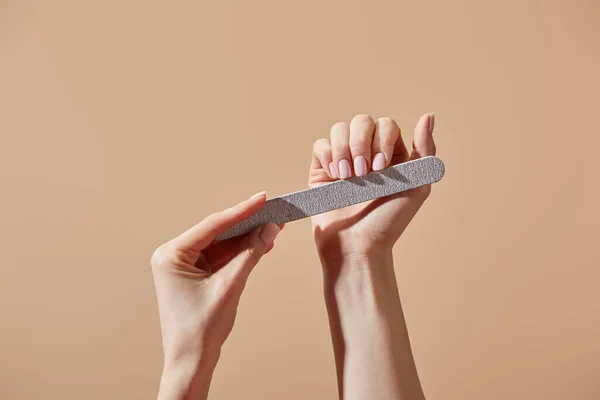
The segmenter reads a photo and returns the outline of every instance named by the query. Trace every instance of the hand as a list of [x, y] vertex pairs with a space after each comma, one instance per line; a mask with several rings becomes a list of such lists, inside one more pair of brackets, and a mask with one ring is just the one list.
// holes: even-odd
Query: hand
[[[356, 115], [349, 124], [342, 122], [337, 123], [331, 128], [330, 139], [319, 139], [314, 143], [309, 182], [310, 188], [340, 179], [348, 179], [354, 175], [362, 176], [371, 171], [381, 170], [389, 166], [426, 156], [435, 155], [436, 149], [433, 137], [434, 116], [431, 112], [421, 117], [415, 128], [412, 152], [409, 153], [402, 139], [400, 128], [392, 118], [380, 118], [376, 121], [366, 115]], [[391, 196], [355, 205], [312, 217], [313, 232], [322, 261], [338, 261], [346, 257], [357, 256], [363, 258], [376, 253], [389, 252], [431, 191], [431, 184]]]
[[206, 398], [212, 373], [220, 354], [221, 347], [232, 330], [238, 304], [249, 275], [261, 257], [273, 248], [275, 238], [283, 226], [268, 224], [246, 235], [215, 243], [215, 237], [260, 210], [266, 201], [265, 193], [260, 193], [236, 206], [210, 216], [176, 238], [160, 246], [153, 255], [151, 261], [157, 296], [162, 333], [165, 362], [159, 398], [169, 399], [186, 398]]
[[[324, 272], [324, 290], [336, 362], [340, 399], [424, 399], [412, 353], [397, 286], [393, 262], [392, 247], [430, 193], [430, 185], [398, 194], [318, 215], [312, 218], [313, 230]], [[432, 135], [434, 122], [433, 114], [424, 114], [416, 125], [412, 152], [408, 152], [402, 140], [398, 125], [391, 118], [381, 118], [376, 122], [367, 115], [358, 115], [349, 123], [336, 123], [331, 130], [330, 139], [321, 139], [314, 144], [309, 183], [311, 187], [327, 183], [337, 179], [347, 179], [354, 175], [362, 176], [373, 170], [382, 170], [390, 165], [435, 154], [435, 146]]]

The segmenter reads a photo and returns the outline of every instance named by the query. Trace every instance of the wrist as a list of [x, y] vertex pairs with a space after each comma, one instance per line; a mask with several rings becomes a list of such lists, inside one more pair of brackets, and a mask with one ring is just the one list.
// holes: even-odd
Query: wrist
[[399, 303], [399, 297], [393, 262], [392, 251], [364, 255], [354, 255], [328, 262], [323, 264], [324, 288], [325, 298], [328, 306], [351, 313], [356, 312], [361, 313], [365, 312], [375, 316], [390, 306]]
[[326, 264], [333, 264], [354, 259], [377, 259], [383, 254], [391, 254], [392, 249], [397, 239], [385, 237], [379, 234], [375, 235], [371, 234], [367, 231], [363, 232], [329, 232], [329, 230], [317, 227], [313, 227], [316, 247], [323, 266]]
[[212, 376], [220, 355], [220, 351], [208, 351], [201, 354], [180, 354], [176, 356], [165, 356], [165, 360], [160, 384], [159, 397], [160, 400], [169, 400], [193, 398], [202, 399], [207, 398]]
[[329, 278], [348, 273], [354, 273], [366, 270], [388, 268], [393, 268], [393, 260], [392, 247], [380, 246], [375, 248], [371, 248], [365, 251], [340, 252], [332, 251], [319, 251], [319, 256], [323, 269], [324, 277]]

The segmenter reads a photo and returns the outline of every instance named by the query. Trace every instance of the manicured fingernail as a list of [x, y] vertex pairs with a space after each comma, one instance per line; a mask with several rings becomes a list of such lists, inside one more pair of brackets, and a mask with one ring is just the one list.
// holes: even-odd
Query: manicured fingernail
[[280, 229], [276, 224], [270, 223], [262, 227], [260, 232], [259, 233], [259, 237], [263, 242], [263, 243], [268, 245], [274, 241], [280, 231]]
[[337, 179], [338, 177], [334, 162], [332, 162], [329, 164], [329, 168], [332, 178]]
[[373, 160], [373, 164], [372, 166], [374, 171], [378, 171], [384, 169], [386, 165], [386, 161], [385, 156], [382, 152], [376, 154]]
[[364, 156], [360, 155], [354, 158], [354, 166], [355, 174], [358, 176], [363, 176], [367, 174], [368, 173], [367, 166], [366, 158]]
[[434, 129], [435, 121], [435, 114], [433, 113], [429, 113], [428, 126], [429, 133], [432, 134]]
[[339, 177], [342, 179], [346, 179], [350, 178], [352, 174], [351, 169], [351, 167], [349, 161], [345, 159], [343, 159], [339, 161]]
[[251, 196], [249, 199], [256, 199], [262, 197], [266, 197], [266, 191], [262, 191], [262, 192], [257, 193]]

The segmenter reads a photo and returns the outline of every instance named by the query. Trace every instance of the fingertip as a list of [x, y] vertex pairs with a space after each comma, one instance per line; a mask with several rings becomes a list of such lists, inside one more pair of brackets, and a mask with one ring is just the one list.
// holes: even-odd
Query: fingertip
[[333, 179], [337, 179], [338, 177], [337, 170], [334, 162], [333, 161], [329, 163], [329, 173], [331, 178]]
[[354, 158], [354, 168], [356, 176], [363, 176], [367, 174], [368, 172], [368, 164], [365, 157], [361, 155], [358, 156]]
[[435, 123], [435, 113], [431, 112], [429, 113], [428, 114], [428, 130], [430, 134], [433, 134]]
[[340, 159], [338, 170], [339, 168], [339, 177], [342, 179], [347, 179], [351, 178], [352, 174], [352, 169], [350, 163], [347, 159], [342, 159], [341, 161]]
[[428, 127], [430, 115], [432, 113], [426, 113], [422, 115], [421, 116], [418, 121], [415, 130], [415, 134], [424, 132], [427, 133], [428, 131]]
[[387, 162], [385, 156], [381, 151], [374, 156], [372, 164], [372, 167], [374, 171], [378, 171], [382, 170], [387, 167], [386, 166]]
[[251, 196], [249, 199], [250, 200], [258, 201], [259, 200], [266, 200], [266, 191], [261, 191]]
[[435, 123], [435, 113], [433, 112], [429, 112], [424, 114], [423, 114], [419, 120], [417, 128], [417, 130], [421, 132], [429, 135], [433, 134]]
[[432, 111], [422, 116], [416, 126], [413, 142], [413, 150], [411, 154], [411, 159], [414, 159], [426, 156], [431, 156], [435, 155], [436, 151], [435, 145], [432, 134], [433, 132], [435, 121], [435, 115]]

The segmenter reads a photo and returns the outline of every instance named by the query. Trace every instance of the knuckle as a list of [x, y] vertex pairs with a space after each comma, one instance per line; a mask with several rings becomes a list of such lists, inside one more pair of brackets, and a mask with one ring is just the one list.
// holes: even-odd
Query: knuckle
[[393, 127], [397, 126], [395, 120], [390, 117], [380, 117], [382, 118], [378, 118], [378, 124], [383, 127]]
[[381, 139], [381, 146], [384, 147], [393, 147], [395, 144], [398, 138], [398, 136], [394, 136], [388, 136]]
[[352, 154], [355, 155], [361, 154], [366, 152], [370, 152], [371, 148], [371, 143], [365, 140], [362, 140], [351, 143], [350, 149]]
[[377, 123], [379, 127], [379, 130], [383, 132], [388, 132], [395, 133], [400, 131], [400, 129], [398, 125], [395, 120], [390, 117], [383, 117], [378, 119]]
[[322, 151], [319, 156], [320, 159], [326, 161], [330, 159], [331, 158], [330, 153], [331, 152], [326, 151]]
[[176, 252], [170, 244], [171, 243], [165, 243], [157, 248], [153, 253], [151, 257], [151, 264], [152, 268], [157, 269], [164, 268], [165, 266], [172, 265], [176, 260]]
[[228, 298], [235, 287], [235, 279], [231, 279], [231, 277], [226, 277], [216, 274], [211, 277], [210, 282], [210, 287], [213, 292], [215, 298], [219, 300], [216, 301], [224, 301]]
[[368, 124], [372, 124], [374, 123], [373, 118], [366, 114], [357, 114], [352, 120], [353, 123]]
[[320, 138], [315, 141], [313, 145], [313, 150], [315, 150], [315, 151], [319, 149], [324, 145], [326, 144], [327, 140], [324, 138]]
[[203, 219], [202, 223], [210, 225], [212, 223], [216, 222], [216, 221], [218, 217], [218, 213], [211, 213]]
[[371, 136], [367, 134], [362, 134], [352, 137], [350, 144], [353, 148], [362, 148], [370, 146], [370, 144], [372, 140]]
[[203, 223], [207, 228], [210, 232], [211, 235], [216, 233], [214, 227], [219, 225], [217, 224], [219, 224], [222, 217], [221, 217], [220, 213], [213, 213], [209, 215], [203, 220]]
[[245, 250], [245, 258], [249, 261], [254, 262], [258, 262], [264, 253], [264, 251], [261, 251], [255, 247], [247, 247]]
[[332, 126], [331, 130], [333, 134], [333, 132], [339, 132], [348, 129], [348, 123], [344, 122], [337, 122]]
[[400, 130], [394, 124], [394, 128], [384, 128], [380, 129], [378, 140], [382, 147], [393, 147], [398, 140], [400, 136]]
[[346, 154], [349, 148], [347, 144], [338, 144], [331, 147], [335, 158], [336, 154], [338, 156], [336, 157], [341, 157], [345, 154]]
[[229, 285], [229, 281], [219, 274], [215, 274], [210, 278], [212, 288], [218, 293], [221, 293], [226, 291]]
[[322, 145], [325, 140], [325, 138], [321, 138], [316, 140], [315, 141], [313, 144], [313, 149], [317, 148], [321, 145]]

